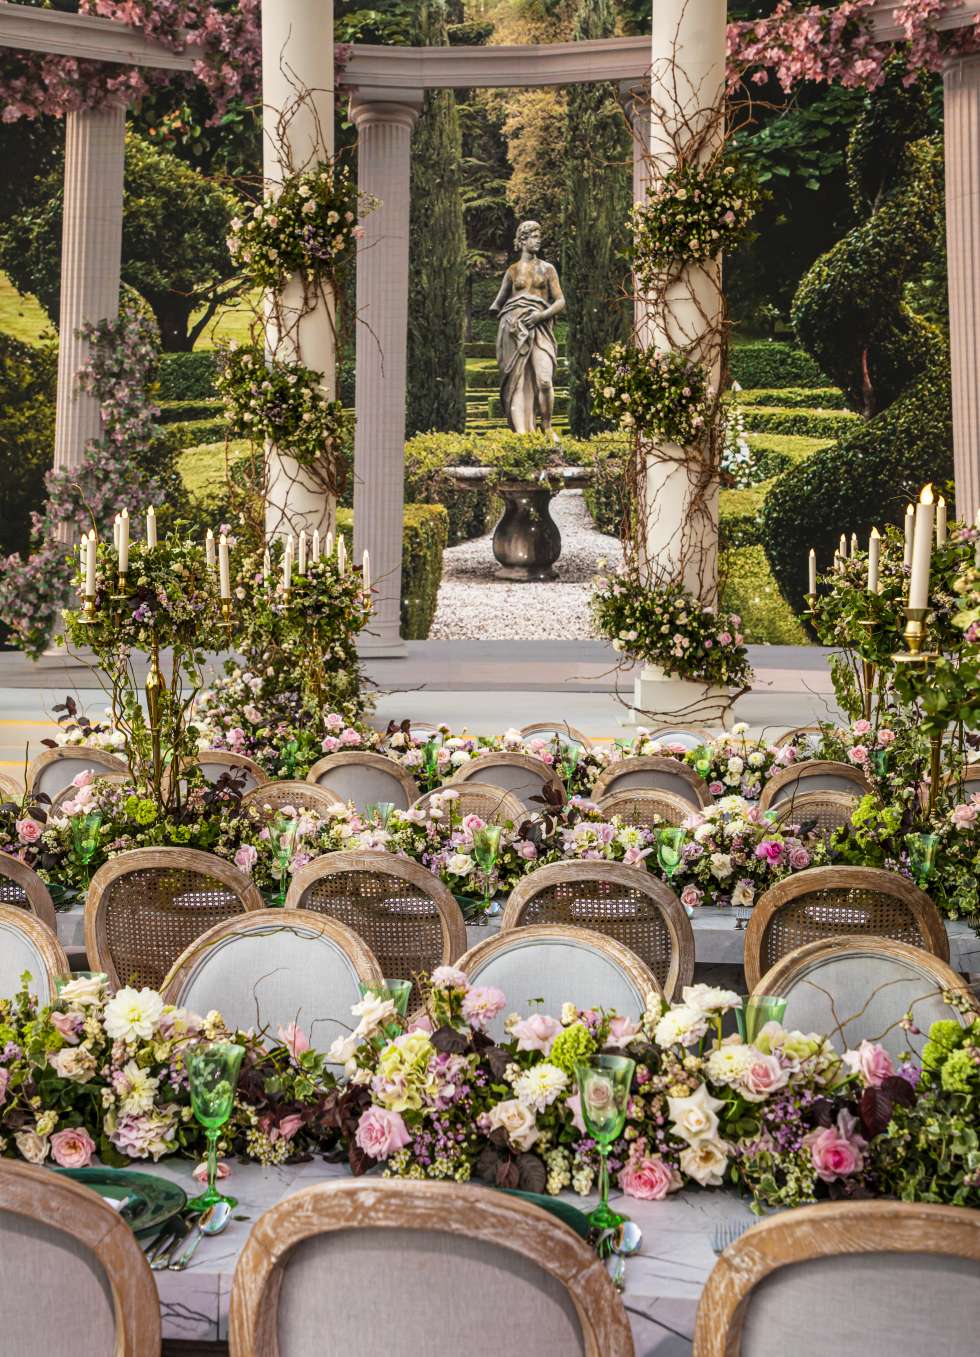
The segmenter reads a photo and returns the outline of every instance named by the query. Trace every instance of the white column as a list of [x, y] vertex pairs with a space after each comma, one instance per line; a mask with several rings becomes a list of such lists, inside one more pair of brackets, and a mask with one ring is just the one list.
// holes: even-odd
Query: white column
[[980, 392], [976, 381], [980, 365], [980, 56], [952, 62], [944, 74], [944, 121], [946, 221], [951, 354], [953, 434], [957, 519], [973, 524], [980, 505]]
[[[334, 75], [333, 0], [262, 0], [263, 167], [266, 184], [273, 187], [289, 175], [313, 168], [318, 161], [332, 159], [334, 147]], [[281, 332], [271, 302], [266, 305], [267, 351], [286, 361], [299, 361], [321, 374], [321, 390], [327, 399], [334, 399], [336, 390], [336, 352], [333, 296], [326, 290], [305, 306], [301, 280], [295, 276], [281, 292], [278, 309], [282, 320]], [[319, 529], [322, 536], [333, 527], [335, 505], [316, 476], [298, 465], [294, 459], [270, 446], [267, 450], [268, 481], [266, 515], [266, 533]]]
[[[726, 0], [655, 0], [652, 18], [651, 104], [650, 146], [652, 179], [676, 165], [679, 144], [715, 125], [718, 135], [709, 137], [704, 152], [709, 155], [723, 129], [716, 115], [724, 95], [726, 43]], [[683, 448], [663, 444], [648, 451], [644, 481], [647, 567], [652, 578], [681, 577], [686, 587], [709, 604], [717, 599], [717, 566], [718, 480], [700, 458], [686, 458]], [[690, 346], [708, 362], [713, 383], [721, 380], [717, 338], [721, 317], [720, 257], [706, 265], [687, 267], [668, 289], [664, 314], [648, 318], [650, 342], [663, 349]]]
[[[101, 435], [100, 407], [96, 396], [77, 390], [77, 372], [89, 359], [90, 345], [77, 334], [83, 324], [114, 318], [118, 315], [123, 197], [125, 108], [121, 105], [68, 113], [65, 119], [65, 157], [59, 329], [59, 350], [54, 467], [58, 469], [79, 465], [87, 442]], [[58, 535], [67, 543], [74, 539], [74, 524], [61, 524]]]
[[369, 549], [375, 586], [375, 615], [359, 646], [363, 655], [390, 656], [405, 653], [400, 636], [401, 565], [403, 525], [405, 413], [410, 207], [410, 160], [412, 131], [422, 106], [422, 96], [399, 91], [399, 102], [371, 98], [365, 90], [351, 99], [351, 115], [358, 132], [358, 189], [380, 200], [380, 206], [366, 218], [357, 258], [356, 411], [354, 486], [354, 555], [358, 561], [364, 549]]
[[[644, 84], [640, 87], [634, 82], [623, 82], [620, 87], [630, 125], [632, 144], [632, 203], [637, 204], [645, 203], [648, 194], [650, 169], [649, 158], [650, 104], [649, 88]], [[638, 292], [634, 288], [634, 324], [638, 342], [644, 346], [648, 343], [645, 329], [646, 307]]]

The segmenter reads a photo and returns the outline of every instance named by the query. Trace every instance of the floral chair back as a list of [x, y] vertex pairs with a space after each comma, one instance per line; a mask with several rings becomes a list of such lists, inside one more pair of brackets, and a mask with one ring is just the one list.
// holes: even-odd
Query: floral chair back
[[45, 883], [30, 867], [6, 853], [0, 852], [0, 904], [30, 911], [52, 932], [56, 932], [56, 913], [52, 898]]
[[44, 794], [53, 799], [58, 793], [71, 784], [74, 777], [83, 771], [90, 770], [98, 776], [106, 772], [128, 775], [129, 770], [125, 761], [105, 750], [89, 746], [76, 745], [46, 750], [32, 761], [28, 771], [27, 784], [32, 796]]
[[246, 792], [242, 798], [242, 808], [250, 807], [262, 814], [272, 815], [285, 807], [291, 807], [297, 811], [312, 810], [322, 815], [334, 807], [346, 805], [342, 798], [325, 786], [317, 786], [302, 780], [269, 781]]
[[824, 834], [851, 824], [853, 814], [859, 803], [859, 796], [855, 793], [830, 791], [805, 791], [777, 802], [773, 809], [778, 824], [796, 824], [804, 827], [812, 825], [813, 829]]
[[839, 936], [872, 936], [891, 939], [930, 951], [944, 962], [949, 960], [949, 939], [937, 910], [929, 897], [905, 877], [882, 869], [848, 866], [811, 868], [780, 880], [759, 899], [746, 928], [744, 950], [745, 978], [750, 991], [784, 955], [807, 943]]
[[126, 985], [158, 989], [173, 964], [187, 947], [217, 922], [264, 905], [261, 893], [249, 878], [225, 860], [202, 851], [178, 848], [145, 848], [122, 853], [106, 862], [93, 877], [85, 903], [85, 947], [92, 968], [105, 972], [113, 989]]
[[[456, 964], [474, 986], [493, 986], [506, 994], [510, 1007], [524, 1016], [533, 1004], [532, 1013], [559, 1014], [565, 1003], [610, 1010], [635, 1023], [644, 1012], [649, 994], [662, 995], [662, 987], [646, 963], [622, 943], [593, 929], [550, 923], [505, 928], [466, 952]], [[504, 1031], [502, 1014], [489, 1022], [488, 1031], [498, 1039]]]
[[360, 984], [381, 986], [382, 972], [370, 949], [358, 935], [334, 919], [276, 909], [263, 909], [221, 921], [194, 941], [177, 960], [162, 986], [164, 1000], [201, 1014], [218, 1009], [229, 1029], [269, 1033], [271, 1040], [283, 1033], [301, 1033], [298, 1039], [303, 1050], [308, 1044], [324, 1051], [349, 1032], [351, 1007], [361, 1002]]
[[[509, 824], [518, 827], [527, 819], [528, 813], [522, 801], [511, 792], [492, 784], [473, 781], [463, 781], [453, 786], [454, 802], [453, 814], [459, 821], [470, 815], [475, 815], [488, 824]], [[438, 788], [421, 796], [410, 808], [428, 816], [432, 814], [432, 801], [438, 804], [445, 796], [446, 788]]]
[[600, 774], [594, 786], [593, 797], [598, 800], [613, 792], [642, 789], [667, 791], [686, 800], [692, 809], [697, 810], [712, 804], [713, 799], [706, 783], [695, 771], [676, 759], [657, 755], [628, 756], [614, 761]]
[[535, 799], [547, 794], [565, 801], [565, 791], [560, 778], [554, 770], [541, 760], [532, 756], [514, 752], [493, 752], [479, 755], [461, 767], [450, 780], [451, 786], [473, 780], [512, 792], [530, 812], [542, 808], [534, 804]]
[[664, 790], [636, 788], [610, 792], [597, 803], [604, 816], [610, 819], [615, 815], [628, 824], [653, 829], [662, 825], [681, 827], [692, 813], [692, 806], [689, 800], [670, 791]]
[[21, 975], [29, 973], [28, 991], [36, 996], [41, 1006], [53, 1001], [56, 991], [56, 978], [70, 974], [70, 963], [54, 932], [34, 914], [21, 907], [0, 904], [0, 998], [11, 998], [21, 989]]
[[314, 1184], [276, 1204], [254, 1225], [236, 1266], [230, 1309], [230, 1351], [260, 1357], [307, 1350], [309, 1335], [329, 1331], [335, 1349], [423, 1353], [428, 1357], [455, 1357], [459, 1352], [459, 1323], [433, 1323], [433, 1315], [455, 1312], [465, 1296], [466, 1329], [493, 1337], [493, 1351], [550, 1357], [636, 1357], [627, 1315], [605, 1268], [589, 1245], [553, 1216], [524, 1200], [469, 1185], [375, 1179]]
[[47, 1167], [0, 1160], [0, 1254], [9, 1260], [0, 1271], [0, 1312], [3, 1316], [3, 1345], [5, 1353], [72, 1353], [74, 1357], [158, 1357], [161, 1349], [160, 1303], [154, 1280], [139, 1243], [125, 1219], [90, 1188], [57, 1175]]
[[511, 895], [502, 919], [502, 931], [538, 924], [556, 924], [590, 929], [622, 944], [643, 961], [655, 975], [660, 988], [669, 999], [692, 982], [695, 956], [694, 937], [688, 917], [673, 890], [639, 866], [602, 862], [556, 862], [536, 869], [521, 881]]
[[861, 766], [827, 760], [810, 760], [781, 770], [766, 782], [759, 799], [760, 808], [764, 810], [778, 807], [784, 802], [791, 802], [800, 794], [815, 792], [839, 792], [860, 798], [872, 789]]
[[[787, 998], [783, 1025], [791, 1030], [824, 1032], [839, 1050], [860, 1050], [874, 1043], [894, 1058], [908, 1048], [920, 1054], [932, 1023], [947, 1020], [958, 1011], [965, 1026], [977, 1015], [976, 999], [959, 976], [943, 961], [925, 950], [883, 938], [839, 936], [805, 944], [782, 957], [758, 982], [756, 993]], [[879, 1080], [896, 1070], [883, 1064], [876, 1073]], [[956, 997], [956, 1009], [947, 1002], [950, 996]], [[911, 1013], [912, 1028], [904, 1019]]]
[[723, 1252], [707, 1281], [698, 1309], [692, 1357], [764, 1357], [797, 1351], [813, 1355], [856, 1352], [863, 1346], [862, 1334], [875, 1333], [891, 1357], [915, 1357], [937, 1349], [937, 1342], [949, 1353], [971, 1352], [976, 1347], [976, 1317], [980, 1309], [980, 1220], [976, 1211], [958, 1207], [909, 1202], [860, 1200], [825, 1202], [780, 1213], [751, 1227]]
[[329, 754], [315, 763], [307, 773], [307, 781], [327, 788], [344, 801], [351, 801], [359, 811], [363, 811], [372, 805], [390, 803], [400, 810], [406, 810], [418, 797], [419, 789], [411, 775], [395, 761], [385, 756], [367, 751], [352, 751]]
[[455, 961], [466, 948], [466, 931], [460, 909], [448, 888], [435, 875], [419, 864], [392, 854], [374, 850], [363, 852], [333, 852], [314, 859], [294, 874], [286, 900], [286, 908], [333, 916], [362, 937], [380, 963], [386, 977], [407, 979]]

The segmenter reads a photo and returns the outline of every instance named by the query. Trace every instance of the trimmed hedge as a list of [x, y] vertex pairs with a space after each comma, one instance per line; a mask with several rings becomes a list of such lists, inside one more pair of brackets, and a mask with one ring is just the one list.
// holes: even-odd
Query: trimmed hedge
[[770, 407], [745, 408], [743, 414], [744, 428], [749, 432], [764, 432], [801, 435], [815, 438], [838, 439], [860, 421], [860, 417], [854, 413], [842, 411], [821, 413], [811, 410], [786, 410]]
[[[410, 640], [421, 640], [427, 638], [436, 610], [437, 598], [442, 576], [442, 555], [447, 543], [448, 515], [444, 506], [437, 504], [407, 504], [404, 509], [402, 555], [401, 637]], [[351, 510], [337, 509], [337, 528], [344, 536], [351, 551], [353, 536], [353, 514]]]
[[792, 388], [805, 387], [818, 388], [830, 385], [828, 379], [809, 355], [793, 345], [777, 341], [759, 341], [731, 347], [728, 357], [731, 378], [745, 388]]
[[202, 445], [208, 443], [219, 443], [224, 441], [228, 432], [228, 424], [223, 416], [219, 419], [202, 419], [169, 423], [164, 425], [167, 435], [173, 439], [175, 447], [182, 448]]
[[210, 350], [200, 350], [187, 353], [165, 353], [161, 357], [158, 379], [157, 399], [161, 401], [175, 401], [213, 399], [216, 395], [214, 383], [217, 354]]
[[725, 611], [733, 612], [741, 617], [743, 634], [748, 643], [798, 645], [809, 643], [803, 627], [781, 595], [769, 567], [763, 548], [757, 545], [747, 545], [723, 553], [721, 564], [723, 577], [722, 606]]
[[160, 402], [160, 423], [164, 425], [181, 422], [215, 419], [223, 414], [223, 408], [220, 400], [188, 400]]
[[765, 498], [773, 482], [769, 480], [744, 489], [721, 490], [719, 501], [719, 533], [722, 546], [728, 548], [741, 548], [761, 544], [761, 514]]
[[802, 387], [756, 388], [733, 393], [740, 407], [762, 406], [789, 409], [797, 408], [813, 411], [838, 410], [847, 409], [844, 393], [837, 387], [806, 388]]

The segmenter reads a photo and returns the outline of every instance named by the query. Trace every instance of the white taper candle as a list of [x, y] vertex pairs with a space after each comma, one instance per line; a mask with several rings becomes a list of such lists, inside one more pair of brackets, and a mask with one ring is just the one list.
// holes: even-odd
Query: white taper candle
[[880, 549], [880, 534], [875, 526], [871, 532], [868, 553], [868, 592], [879, 593]]
[[908, 504], [905, 515], [904, 526], [905, 535], [903, 564], [907, 567], [911, 566], [912, 561], [915, 511], [912, 504]]
[[119, 529], [117, 549], [118, 553], [118, 570], [120, 575], [125, 575], [128, 570], [129, 542], [129, 519], [128, 510], [124, 508], [119, 518]]
[[340, 534], [338, 534], [337, 541], [337, 548], [336, 552], [338, 573], [344, 575], [347, 564], [347, 552], [345, 538]]
[[146, 520], [146, 544], [148, 548], [155, 548], [157, 545], [157, 526], [155, 510], [152, 505], [147, 509]]
[[808, 559], [808, 574], [809, 582], [808, 591], [811, 596], [816, 594], [817, 590], [817, 575], [816, 554], [815, 549], [810, 548]]
[[209, 528], [206, 533], [205, 540], [206, 562], [208, 568], [214, 568], [215, 564], [215, 547], [213, 531]]
[[312, 541], [311, 558], [314, 563], [319, 560], [321, 552], [320, 535], [319, 530], [315, 528], [312, 534]]
[[936, 506], [936, 520], [935, 525], [937, 546], [942, 546], [946, 544], [948, 535], [947, 514], [947, 506], [944, 497], [940, 496]]
[[916, 511], [912, 561], [912, 570], [909, 594], [909, 608], [914, 609], [924, 609], [928, 607], [934, 516], [934, 504], [931, 483], [923, 489]]
[[231, 600], [229, 550], [226, 536], [222, 533], [219, 540], [218, 558], [219, 566], [219, 592], [222, 600]]
[[96, 590], [96, 571], [97, 543], [95, 530], [91, 529], [88, 535], [88, 545], [86, 559], [86, 582], [85, 591], [87, 597], [94, 597]]
[[371, 586], [369, 550], [366, 547], [363, 552], [362, 565], [363, 587], [365, 591], [369, 591]]
[[300, 530], [298, 542], [298, 572], [300, 576], [305, 576], [307, 572], [307, 535], [305, 529]]

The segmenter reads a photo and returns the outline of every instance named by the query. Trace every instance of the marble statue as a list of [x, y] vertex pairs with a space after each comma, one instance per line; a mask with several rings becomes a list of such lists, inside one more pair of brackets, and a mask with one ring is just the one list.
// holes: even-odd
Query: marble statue
[[538, 425], [544, 433], [553, 435], [554, 378], [557, 358], [553, 319], [566, 305], [555, 266], [539, 258], [541, 243], [541, 227], [536, 221], [524, 221], [517, 229], [514, 247], [520, 251], [520, 259], [508, 268], [490, 312], [499, 315], [496, 351], [501, 376], [500, 397], [511, 429], [518, 433], [533, 433]]

